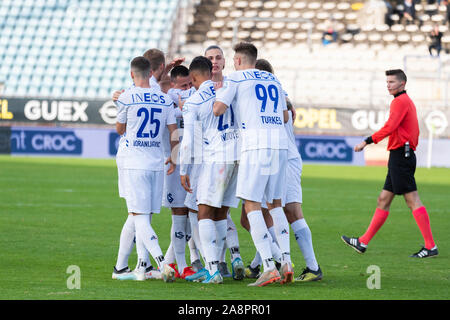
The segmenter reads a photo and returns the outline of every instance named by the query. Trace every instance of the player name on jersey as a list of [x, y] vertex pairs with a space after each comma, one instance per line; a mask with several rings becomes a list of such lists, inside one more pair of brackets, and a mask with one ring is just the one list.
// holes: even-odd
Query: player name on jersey
[[283, 121], [282, 121], [281, 117], [275, 116], [260, 116], [261, 120], [263, 124], [270, 124], [283, 125]]
[[150, 141], [134, 140], [133, 145], [135, 147], [160, 147], [161, 142], [155, 141]]

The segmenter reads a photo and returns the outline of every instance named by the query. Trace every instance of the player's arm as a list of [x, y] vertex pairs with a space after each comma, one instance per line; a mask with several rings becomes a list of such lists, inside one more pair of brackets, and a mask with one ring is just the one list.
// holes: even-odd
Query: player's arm
[[167, 176], [168, 175], [172, 174], [175, 170], [176, 165], [172, 158], [173, 151], [175, 150], [176, 146], [179, 142], [179, 138], [176, 124], [168, 124], [167, 127], [169, 132], [171, 151], [171, 156], [166, 160], [165, 164], [166, 164], [170, 163], [170, 167], [167, 172]]
[[220, 116], [224, 114], [228, 108], [232, 103], [236, 95], [237, 89], [236, 83], [231, 80], [232, 79], [227, 79], [223, 84], [222, 88], [218, 89], [216, 93], [216, 100], [213, 106], [213, 114], [216, 116]]
[[180, 172], [181, 184], [187, 192], [192, 193], [188, 171], [189, 166], [192, 162], [193, 157], [194, 137], [194, 130], [195, 116], [194, 111], [189, 109], [189, 104], [183, 109], [183, 117], [184, 123], [183, 138], [181, 142], [180, 151]]
[[167, 176], [168, 175], [172, 174], [175, 170], [175, 164], [173, 154], [174, 156], [174, 152], [176, 146], [179, 142], [179, 138], [177, 128], [176, 120], [174, 112], [174, 105], [172, 101], [170, 101], [170, 105], [166, 108], [167, 112], [166, 125], [169, 132], [169, 139], [171, 150], [171, 151], [170, 155], [168, 159], [166, 159], [165, 164], [169, 164], [170, 162], [170, 166], [167, 172]]
[[397, 104], [393, 103], [390, 109], [390, 114], [388, 119], [382, 128], [376, 132], [354, 147], [354, 151], [359, 152], [363, 150], [366, 145], [373, 143], [377, 143], [385, 138], [390, 135], [393, 131], [397, 129], [407, 112], [407, 108], [402, 107], [402, 105], [398, 103]]
[[119, 90], [117, 92], [116, 90], [113, 94], [112, 99], [115, 103], [117, 101], [119, 97], [124, 91], [125, 90]]
[[213, 106], [213, 112], [215, 116], [220, 116], [224, 114], [228, 108], [229, 106], [224, 103], [220, 101], [216, 101]]
[[283, 119], [284, 123], [287, 123], [289, 119], [289, 115], [287, 102], [288, 100], [287, 95], [284, 90], [280, 87], [281, 91], [279, 92], [282, 92], [281, 100], [281, 104], [283, 112]]
[[169, 73], [173, 68], [182, 64], [185, 60], [184, 56], [179, 58], [176, 58], [171, 61], [170, 63], [165, 66], [165, 74]]
[[289, 111], [291, 111], [292, 115], [292, 121], [295, 122], [296, 116], [296, 111], [291, 102], [289, 98], [286, 95], [286, 104]]
[[125, 133], [126, 129], [126, 123], [124, 123], [116, 122], [116, 131], [119, 135], [123, 135]]
[[289, 120], [289, 114], [288, 110], [283, 110], [283, 117], [284, 123], [287, 123]]
[[127, 113], [127, 105], [122, 102], [118, 99], [116, 102], [118, 109], [116, 121], [116, 130], [119, 135], [123, 135], [126, 131]]

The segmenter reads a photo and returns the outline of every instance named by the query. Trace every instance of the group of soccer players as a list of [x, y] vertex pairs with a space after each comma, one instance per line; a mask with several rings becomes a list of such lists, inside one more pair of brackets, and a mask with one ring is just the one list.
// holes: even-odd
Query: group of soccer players
[[[257, 58], [257, 49], [253, 44], [242, 42], [234, 47], [234, 72], [224, 77], [225, 58], [222, 49], [217, 46], [208, 47], [203, 55], [194, 58], [188, 67], [182, 65], [185, 59], [177, 59], [166, 65], [164, 53], [157, 49], [151, 49], [131, 61], [131, 75], [134, 85], [125, 90], [115, 92], [113, 98], [118, 108], [116, 130], [121, 136], [116, 159], [119, 179], [119, 195], [127, 201], [128, 217], [122, 229], [117, 262], [112, 275], [113, 279], [144, 280], [154, 278], [172, 282], [177, 278], [204, 283], [222, 283], [225, 276], [241, 281], [244, 277], [257, 279], [249, 286], [264, 286], [273, 282], [314, 281], [322, 279], [322, 272], [315, 257], [310, 230], [303, 216], [301, 183], [302, 161], [296, 145], [293, 130], [294, 109], [268, 61]], [[242, 199], [241, 224], [250, 234], [256, 249], [255, 259], [245, 268], [240, 253], [237, 229], [230, 215], [230, 208], [237, 208]], [[172, 213], [171, 242], [166, 254], [162, 253], [157, 236], [151, 225], [152, 214], [160, 212], [161, 205], [170, 208]], [[295, 280], [290, 253], [290, 226], [305, 260], [306, 268]], [[128, 258], [135, 245], [139, 261], [133, 271], [128, 266]], [[228, 248], [231, 258], [231, 275], [224, 259]], [[188, 266], [185, 256], [186, 244], [189, 248], [191, 266]], [[157, 262], [157, 269], [152, 266], [149, 255]]]

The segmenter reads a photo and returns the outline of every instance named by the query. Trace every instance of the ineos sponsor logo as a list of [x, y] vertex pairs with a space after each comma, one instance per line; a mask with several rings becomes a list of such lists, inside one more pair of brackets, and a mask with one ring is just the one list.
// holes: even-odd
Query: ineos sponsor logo
[[76, 122], [80, 121], [83, 122], [87, 122], [89, 120], [86, 112], [85, 112], [88, 106], [88, 102], [69, 101], [52, 101], [49, 105], [49, 102], [45, 100], [41, 101], [37, 100], [29, 100], [25, 105], [24, 110], [24, 114], [26, 118], [33, 121], [40, 120], [50, 121], [59, 120], [57, 121]]

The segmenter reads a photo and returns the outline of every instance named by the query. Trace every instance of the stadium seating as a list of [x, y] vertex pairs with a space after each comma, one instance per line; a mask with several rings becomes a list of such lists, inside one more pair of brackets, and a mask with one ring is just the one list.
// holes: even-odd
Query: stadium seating
[[172, 25], [178, 4], [178, 0], [135, 0], [131, 2], [124, 0], [80, 0], [64, 1], [2, 0], [0, 4], [0, 83], [4, 83], [4, 94], [13, 95], [64, 97], [109, 98], [114, 90], [128, 87], [131, 82], [129, 75], [129, 62], [134, 56], [141, 55], [149, 48], [157, 47], [167, 51], [171, 35]]
[[[384, 70], [391, 68], [408, 68], [412, 80], [415, 76], [432, 77], [441, 76], [450, 57], [445, 50], [450, 43], [450, 37], [446, 35], [448, 27], [444, 20], [446, 13], [446, 6], [430, 5], [424, 0], [416, 6], [417, 20], [409, 25], [396, 12], [390, 15], [393, 25], [385, 24], [384, 14], [378, 17], [365, 15], [363, 0], [340, 0], [336, 1], [322, 0], [296, 1], [274, 0], [269, 1], [237, 0], [220, 1], [202, 0], [196, 7], [192, 23], [188, 29], [185, 43], [180, 44], [179, 53], [190, 58], [199, 53], [210, 44], [219, 44], [225, 49], [227, 70], [233, 70], [231, 45], [238, 41], [248, 41], [258, 44], [259, 56], [268, 59], [273, 65], [293, 101], [303, 104], [323, 104], [348, 107], [372, 106], [388, 102], [384, 81]], [[440, 31], [444, 33], [440, 64], [435, 64], [428, 52], [429, 36], [434, 24], [438, 24]], [[322, 34], [329, 27], [331, 20], [338, 35], [338, 40], [326, 46], [322, 44]], [[417, 100], [427, 104], [435, 103], [435, 97], [419, 89]], [[420, 69], [412, 68], [409, 56], [423, 56], [418, 61]], [[197, 21], [211, 21], [207, 29], [198, 27]]]
[[[138, 0], [130, 2], [123, 0], [55, 0], [43, 1], [21, 0], [1, 0], [0, 5], [0, 83], [4, 85], [3, 93], [9, 95], [63, 97], [108, 98], [114, 90], [127, 87], [130, 83], [128, 68], [131, 58], [155, 46], [174, 56], [186, 56], [188, 62], [211, 44], [219, 44], [225, 51], [228, 70], [233, 70], [231, 47], [237, 41], [251, 41], [259, 48], [260, 56], [270, 60], [293, 101], [297, 103], [355, 107], [373, 104], [386, 98], [383, 80], [383, 71], [389, 68], [406, 68], [412, 77], [419, 75], [430, 77], [440, 76], [445, 77], [450, 65], [448, 25], [445, 21], [446, 10], [444, 6], [430, 5], [424, 0], [416, 4], [417, 20], [412, 24], [406, 24], [397, 11], [389, 16], [394, 24], [388, 25], [371, 15], [367, 20], [362, 14], [365, 0], [304, 0], [300, 1], [278, 0]], [[428, 53], [429, 34], [436, 23], [444, 34], [442, 41], [444, 49], [438, 63]], [[322, 45], [322, 35], [332, 21], [338, 34], [338, 42]], [[178, 15], [182, 6], [190, 7], [182, 22]], [[425, 92], [423, 103], [434, 103]], [[413, 62], [416, 56], [428, 57], [417, 59], [420, 69]], [[450, 88], [444, 87], [440, 92], [446, 92]], [[186, 23], [186, 31], [179, 26]]]

